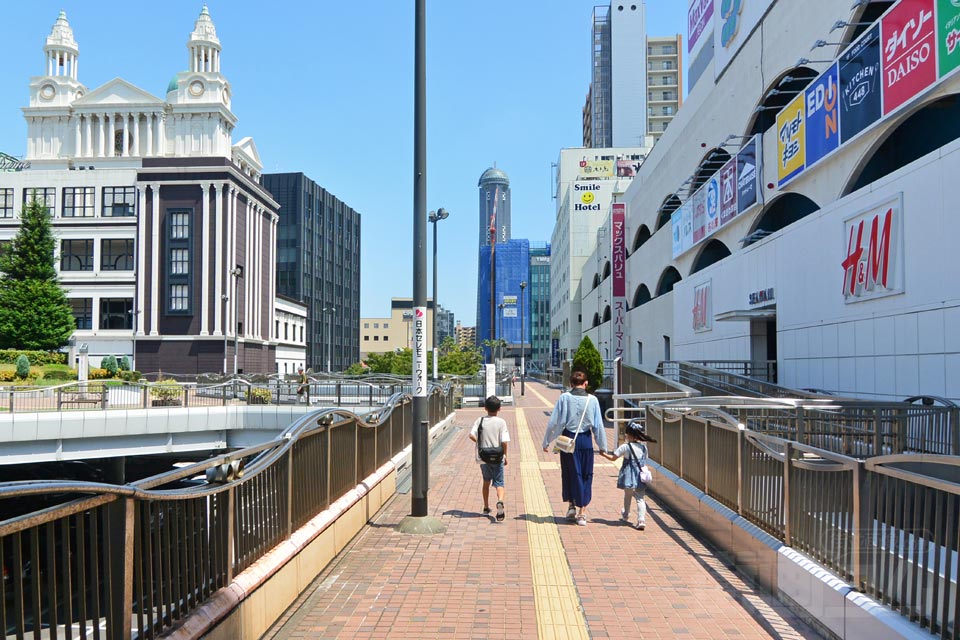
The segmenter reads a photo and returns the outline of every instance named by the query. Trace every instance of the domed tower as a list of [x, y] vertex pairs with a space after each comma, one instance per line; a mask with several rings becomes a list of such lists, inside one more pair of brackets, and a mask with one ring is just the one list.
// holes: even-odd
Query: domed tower
[[23, 109], [28, 125], [28, 143], [27, 160], [58, 159], [64, 153], [70, 153], [69, 142], [71, 126], [70, 110], [72, 103], [86, 93], [86, 88], [78, 81], [78, 68], [79, 48], [64, 10], [60, 12], [44, 45], [45, 62], [44, 75], [31, 77], [29, 106]]
[[495, 231], [497, 244], [511, 239], [510, 231], [511, 227], [510, 182], [506, 174], [494, 166], [486, 170], [481, 176], [478, 183], [479, 191], [479, 209], [480, 213], [479, 246], [489, 246], [491, 242], [491, 228]]
[[231, 100], [230, 84], [221, 72], [221, 45], [208, 9], [204, 4], [187, 43], [188, 53], [188, 69], [177, 74], [169, 83], [166, 101], [171, 107], [175, 155], [217, 155], [231, 157], [232, 132], [237, 120], [230, 110]]

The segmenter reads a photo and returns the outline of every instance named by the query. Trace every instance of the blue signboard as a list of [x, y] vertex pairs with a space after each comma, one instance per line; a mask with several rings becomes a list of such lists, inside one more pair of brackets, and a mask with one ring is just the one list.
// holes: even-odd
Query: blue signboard
[[862, 131], [880, 119], [882, 112], [880, 42], [880, 25], [876, 24], [847, 49], [839, 59], [840, 121], [841, 140], [845, 144]]
[[809, 168], [838, 147], [840, 139], [839, 122], [839, 98], [838, 67], [836, 63], [805, 89], [806, 119], [805, 127], [806, 165]]

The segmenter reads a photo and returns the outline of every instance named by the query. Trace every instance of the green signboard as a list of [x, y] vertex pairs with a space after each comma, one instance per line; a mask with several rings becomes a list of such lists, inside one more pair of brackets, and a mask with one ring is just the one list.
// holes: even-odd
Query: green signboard
[[941, 79], [960, 65], [960, 0], [938, 0], [938, 26], [937, 35], [939, 51], [939, 76]]

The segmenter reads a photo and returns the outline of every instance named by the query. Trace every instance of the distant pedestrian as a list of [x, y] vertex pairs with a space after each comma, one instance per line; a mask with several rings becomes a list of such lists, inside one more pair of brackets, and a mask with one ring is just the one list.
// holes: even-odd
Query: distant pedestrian
[[623, 505], [621, 512], [621, 521], [630, 523], [630, 514], [631, 502], [635, 501], [637, 505], [637, 520], [634, 526], [639, 530], [645, 530], [647, 506], [645, 500], [646, 484], [643, 479], [646, 465], [648, 461], [648, 451], [645, 442], [657, 442], [652, 438], [647, 436], [640, 425], [632, 422], [628, 426], [625, 433], [627, 441], [611, 453], [601, 451], [600, 455], [612, 461], [623, 458], [618, 477], [617, 487], [624, 490]]
[[489, 504], [489, 496], [491, 483], [495, 489], [497, 497], [496, 508], [496, 520], [502, 522], [505, 518], [505, 501], [504, 468], [507, 463], [507, 448], [510, 438], [506, 422], [498, 416], [502, 403], [497, 396], [490, 396], [483, 401], [487, 415], [477, 419], [471, 428], [469, 439], [476, 443], [476, 459], [480, 466], [483, 482], [482, 487], [483, 513], [489, 515], [491, 511]]
[[302, 367], [298, 367], [298, 386], [297, 390], [298, 402], [309, 403], [308, 392], [308, 378]]
[[560, 459], [563, 501], [568, 502], [567, 519], [583, 526], [587, 525], [586, 508], [592, 500], [592, 486], [594, 463], [593, 439], [595, 438], [599, 449], [604, 452], [607, 446], [603, 419], [598, 400], [587, 392], [587, 376], [583, 371], [573, 370], [569, 379], [571, 391], [562, 393], [555, 405], [547, 427], [542, 446], [544, 452], [549, 451], [550, 445], [561, 435], [575, 440], [575, 447], [572, 453], [560, 451]]

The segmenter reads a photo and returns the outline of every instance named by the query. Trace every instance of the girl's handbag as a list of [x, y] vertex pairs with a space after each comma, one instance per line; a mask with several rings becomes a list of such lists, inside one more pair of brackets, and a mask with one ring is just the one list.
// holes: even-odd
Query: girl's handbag
[[579, 434], [586, 411], [589, 405], [590, 399], [589, 395], [575, 433], [573, 438], [561, 435], [554, 441], [553, 452], [556, 453], [574, 453], [576, 446], [576, 436]]
[[[653, 480], [652, 472], [646, 464], [641, 464], [639, 471], [639, 481], [643, 484], [650, 484]], [[632, 445], [628, 444], [632, 459], [639, 464], [639, 459], [637, 458]], [[644, 460], [648, 459], [647, 458], [646, 446], [642, 445], [644, 452]]]

